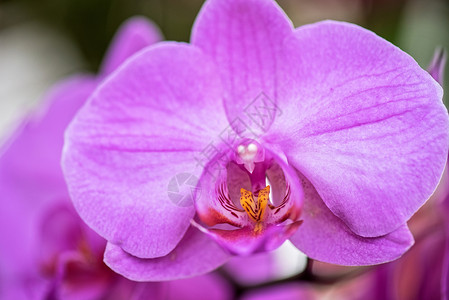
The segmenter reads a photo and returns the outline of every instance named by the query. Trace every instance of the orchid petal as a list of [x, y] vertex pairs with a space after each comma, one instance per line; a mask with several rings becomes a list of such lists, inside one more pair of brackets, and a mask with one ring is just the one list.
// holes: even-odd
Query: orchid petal
[[432, 77], [442, 86], [444, 85], [444, 76], [447, 59], [447, 54], [445, 50], [441, 48], [437, 48], [435, 51], [432, 61], [428, 67], [427, 70]]
[[264, 139], [279, 143], [292, 164], [310, 180], [330, 210], [347, 224], [353, 232], [361, 236], [374, 237], [387, 234], [402, 226], [433, 192], [438, 183], [445, 165], [449, 143], [448, 114], [441, 100], [442, 88], [408, 55], [371, 32], [355, 25], [345, 23], [326, 21], [298, 28], [294, 39], [286, 43], [286, 55], [290, 60], [292, 80], [291, 97], [278, 104], [284, 114], [272, 126]]
[[292, 25], [289, 19], [273, 0], [211, 0], [205, 4], [198, 16], [192, 32], [192, 44], [199, 47], [214, 60], [225, 88], [225, 105], [229, 120], [237, 132], [241, 133], [242, 128], [237, 126], [242, 123], [232, 123], [239, 118], [248, 126], [252, 132], [257, 134], [264, 130], [271, 123], [272, 119], [251, 118], [249, 111], [253, 102], [258, 100], [262, 94], [266, 95], [270, 100], [275, 103], [279, 86], [283, 84], [279, 76], [281, 64], [278, 54], [281, 50], [283, 40], [292, 33]]
[[413, 242], [413, 237], [405, 224], [395, 231], [382, 237], [372, 238], [366, 238], [358, 236], [351, 231], [345, 224], [328, 209], [314, 188], [307, 179], [301, 176], [303, 180], [303, 184], [305, 197], [302, 217], [303, 223], [295, 234], [290, 239], [291, 242], [308, 256], [317, 260], [330, 263], [344, 265], [369, 265], [382, 263], [394, 260], [398, 258], [412, 246]]
[[[36, 256], [39, 243], [40, 231], [39, 224], [48, 206], [61, 200], [68, 201], [68, 195], [60, 164], [60, 160], [63, 144], [63, 131], [84, 101], [96, 86], [96, 80], [90, 76], [80, 75], [66, 80], [60, 83], [49, 92], [43, 106], [39, 110], [28, 116], [18, 129], [13, 133], [2, 147], [0, 157], [0, 192], [1, 196], [0, 225], [4, 230], [0, 231], [0, 244], [9, 246], [0, 248], [0, 268], [12, 277], [11, 273], [23, 272], [30, 273], [30, 265], [36, 264]], [[20, 220], [16, 217], [20, 215]]]
[[205, 275], [179, 280], [175, 280], [167, 282], [167, 289], [168, 295], [167, 295], [159, 300], [177, 300], [181, 299], [186, 300], [197, 300], [201, 299], [216, 300], [227, 300], [232, 299], [233, 290], [229, 283], [219, 274], [215, 273], [210, 273]]
[[[1, 159], [1, 174], [6, 174], [10, 181], [20, 178], [26, 179], [29, 186], [26, 190], [32, 195], [38, 194], [46, 197], [41, 193], [50, 189], [52, 193], [56, 190], [65, 191], [65, 185], [60, 164], [60, 159], [63, 146], [63, 135], [65, 129], [75, 114], [95, 88], [98, 83], [94, 77], [89, 75], [78, 75], [57, 84], [48, 94], [42, 106], [39, 110], [30, 114], [4, 145], [0, 151]], [[32, 199], [36, 204], [41, 202]]]
[[135, 56], [122, 66], [120, 72], [113, 73], [94, 94], [76, 117], [66, 133], [66, 142], [63, 157], [63, 168], [73, 202], [83, 220], [98, 233], [112, 243], [120, 246], [127, 252], [137, 257], [148, 258], [164, 256], [174, 249], [186, 231], [194, 214], [193, 206], [182, 207], [169, 198], [167, 186], [176, 175], [186, 172], [198, 177], [202, 170], [195, 156], [205, 148], [220, 130], [228, 125], [221, 102], [221, 86], [212, 63], [194, 47], [175, 43], [162, 43], [156, 47], [151, 47]]
[[123, 277], [118, 281], [104, 298], [109, 299], [150, 300], [198, 300], [202, 299], [215, 300], [225, 300], [232, 299], [232, 295], [233, 291], [229, 283], [223, 277], [216, 273], [211, 273], [204, 275], [185, 279], [162, 282], [137, 282], [131, 281]]
[[278, 275], [280, 266], [273, 252], [265, 252], [247, 256], [235, 256], [222, 267], [233, 279], [242, 284], [247, 285], [254, 285], [273, 281], [279, 277]]
[[35, 300], [44, 299], [48, 298], [48, 295], [51, 288], [52, 282], [45, 278], [38, 276], [30, 276], [29, 278], [23, 279], [12, 278], [10, 277], [4, 278], [0, 278], [2, 283], [0, 291], [0, 299], [4, 299], [25, 300]]
[[144, 48], [162, 40], [162, 35], [159, 30], [158, 27], [149, 20], [144, 17], [133, 17], [128, 20], [120, 27], [113, 40], [110, 47], [109, 50], [104, 59], [101, 72], [102, 75], [107, 75], [111, 73], [128, 58], [135, 53]]
[[145, 259], [138, 258], [129, 254], [122, 250], [119, 246], [109, 243], [106, 248], [104, 260], [107, 265], [116, 272], [124, 276], [129, 279], [137, 281], [162, 281], [186, 278], [203, 274], [209, 272], [225, 263], [230, 258], [229, 254], [225, 251], [210, 238], [193, 227], [189, 230], [176, 248], [170, 253], [164, 257]]

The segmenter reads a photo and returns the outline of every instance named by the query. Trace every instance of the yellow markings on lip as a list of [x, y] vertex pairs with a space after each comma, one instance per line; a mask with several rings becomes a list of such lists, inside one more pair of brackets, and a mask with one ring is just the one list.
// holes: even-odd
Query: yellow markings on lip
[[270, 191], [270, 186], [268, 185], [263, 189], [259, 191], [258, 199], [259, 209], [259, 213], [258, 217], [259, 221], [263, 220], [265, 215], [265, 213], [268, 203]]
[[241, 188], [241, 195], [240, 202], [242, 206], [252, 220], [256, 222], [255, 231], [258, 232], [262, 229], [262, 224], [259, 223], [264, 220], [266, 210], [268, 203], [269, 195], [270, 191], [270, 187], [268, 184], [264, 189], [260, 190], [257, 199], [257, 203], [254, 199], [254, 197], [251, 192]]

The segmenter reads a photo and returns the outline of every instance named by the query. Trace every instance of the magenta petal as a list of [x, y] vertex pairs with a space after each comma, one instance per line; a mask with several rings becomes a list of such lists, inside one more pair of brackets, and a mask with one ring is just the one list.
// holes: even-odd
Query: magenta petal
[[124, 252], [120, 247], [110, 243], [107, 245], [104, 258], [104, 262], [114, 271], [132, 280], [139, 281], [162, 281], [186, 278], [203, 274], [211, 271], [217, 268], [226, 262], [230, 256], [224, 250], [205, 234], [192, 227], [185, 235], [177, 247], [170, 253], [163, 257], [148, 259], [141, 259]]
[[5, 300], [35, 300], [48, 299], [48, 293], [51, 288], [51, 284], [50, 280], [38, 276], [24, 279], [0, 278], [1, 282], [0, 289], [0, 299]]
[[449, 299], [449, 234], [447, 233], [446, 232], [445, 250], [443, 262], [442, 261], [443, 267], [441, 279], [441, 294], [444, 295], [443, 300], [445, 300]]
[[444, 85], [444, 76], [447, 59], [447, 54], [445, 50], [441, 48], [437, 48], [435, 51], [432, 61], [428, 67], [427, 70], [432, 77], [442, 86]]
[[144, 17], [133, 17], [125, 22], [119, 29], [115, 36], [113, 41], [103, 61], [101, 73], [103, 75], [109, 74], [113, 71], [129, 57], [140, 50], [146, 47], [162, 40], [162, 35], [159, 30], [158, 27], [149, 20]]
[[[281, 64], [279, 53], [282, 48], [282, 41], [292, 34], [292, 26], [290, 20], [274, 1], [268, 0], [214, 0], [206, 2], [198, 16], [192, 32], [192, 43], [200, 48], [215, 61], [226, 91], [225, 104], [229, 120], [233, 122], [237, 117], [244, 119], [243, 110], [264, 92], [272, 101], [276, 101], [279, 86], [283, 83], [279, 76]], [[245, 118], [245, 122], [251, 121]]]
[[[441, 207], [444, 213], [445, 235], [444, 258], [442, 262], [441, 289], [441, 294], [443, 295], [442, 300], [449, 300], [449, 194], [446, 193], [443, 201]], [[442, 182], [447, 189], [448, 183], [447, 178], [443, 177]], [[444, 175], [447, 175], [446, 171]]]
[[191, 278], [171, 281], [166, 283], [167, 285], [166, 289], [168, 295], [164, 295], [165, 297], [159, 300], [202, 300], [200, 299], [209, 300], [228, 300], [233, 299], [233, 289], [227, 281], [217, 273], [210, 273], [208, 274]]
[[63, 131], [76, 112], [96, 86], [96, 80], [90, 76], [79, 75], [66, 80], [60, 83], [49, 92], [43, 106], [37, 111], [28, 116], [20, 127], [14, 133], [2, 147], [0, 159], [0, 205], [0, 229], [0, 245], [8, 245], [0, 248], [0, 270], [10, 273], [15, 273], [23, 271], [29, 275], [32, 271], [29, 266], [36, 263], [36, 258], [40, 234], [38, 225], [49, 204], [68, 199], [67, 191], [60, 166], [60, 160], [63, 144]]
[[330, 263], [344, 265], [369, 265], [382, 263], [394, 260], [398, 258], [412, 246], [413, 242], [413, 237], [405, 224], [391, 233], [381, 237], [373, 238], [366, 238], [358, 236], [351, 231], [345, 224], [328, 209], [312, 185], [304, 178], [304, 189], [305, 197], [302, 217], [303, 223], [295, 234], [290, 239], [291, 242], [308, 256], [317, 260]]
[[228, 300], [233, 299], [233, 290], [229, 282], [217, 273], [207, 273], [209, 274], [185, 279], [162, 282], [136, 282], [130, 281], [125, 278], [119, 282], [121, 286], [114, 285], [114, 290], [110, 291], [106, 299], [115, 299], [119, 300], [123, 299], [130, 300], [204, 300]]
[[88, 225], [113, 244], [119, 245], [127, 252], [138, 257], [149, 258], [167, 255], [178, 243], [186, 231], [194, 214], [193, 206], [182, 207], [168, 195], [168, 184], [179, 173], [189, 173], [198, 177], [202, 170], [195, 157], [228, 123], [221, 102], [221, 85], [212, 64], [195, 47], [173, 43], [162, 43], [157, 47], [151, 47], [137, 55], [111, 76], [94, 94], [76, 117], [66, 133], [65, 151], [63, 155], [63, 167], [72, 199], [80, 215]]
[[223, 268], [233, 279], [242, 284], [247, 285], [255, 285], [272, 281], [278, 279], [278, 274], [281, 267], [278, 262], [273, 252], [267, 252], [263, 253], [260, 253], [249, 256], [236, 256], [226, 263]]
[[63, 132], [75, 114], [95, 88], [98, 82], [92, 75], [76, 75], [61, 82], [51, 89], [41, 107], [27, 117], [21, 125], [0, 149], [1, 158], [0, 169], [0, 175], [11, 182], [4, 184], [10, 188], [20, 180], [22, 184], [27, 184], [26, 188], [17, 186], [15, 190], [30, 194], [24, 195], [25, 201], [40, 202], [35, 199], [28, 200], [29, 196], [42, 195], [43, 199], [49, 196], [42, 194], [46, 192], [55, 193], [55, 190], [65, 192], [65, 184], [60, 165], [60, 159], [63, 146]]
[[437, 185], [445, 165], [449, 143], [449, 125], [447, 112], [441, 101], [442, 95], [441, 87], [408, 55], [371, 32], [355, 25], [326, 21], [298, 28], [294, 39], [288, 45], [292, 76], [296, 81], [292, 89], [296, 94], [295, 99], [285, 99], [279, 106], [283, 113], [282, 118], [274, 124], [265, 138], [279, 141], [290, 162], [312, 182], [325, 203], [335, 215], [341, 218], [356, 234], [369, 237], [381, 236], [391, 232], [404, 224], [432, 193]]

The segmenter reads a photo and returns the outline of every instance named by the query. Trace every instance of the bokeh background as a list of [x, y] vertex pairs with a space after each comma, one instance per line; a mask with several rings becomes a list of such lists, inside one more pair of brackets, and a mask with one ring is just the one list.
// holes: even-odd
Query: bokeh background
[[[200, 0], [0, 0], [0, 142], [4, 140], [26, 114], [42, 100], [48, 88], [58, 81], [72, 74], [83, 72], [96, 73], [110, 40], [121, 23], [129, 17], [136, 15], [143, 15], [154, 21], [161, 29], [167, 40], [188, 41], [194, 19], [204, 1]], [[371, 30], [411, 54], [424, 69], [429, 65], [437, 46], [449, 49], [449, 0], [279, 0], [278, 2], [297, 26], [326, 19], [330, 19], [353, 22]], [[374, 271], [369, 268], [341, 268], [317, 263], [314, 267], [316, 276], [332, 274], [319, 279], [320, 283], [312, 288], [324, 299], [367, 299], [367, 293], [374, 299], [386, 299], [382, 293], [388, 284], [395, 285], [400, 296], [393, 299], [420, 299], [417, 290], [421, 290], [423, 283], [430, 289], [439, 289], [431, 285], [441, 279], [437, 276], [433, 279], [407, 275], [429, 274], [423, 269], [441, 267], [444, 244], [444, 239], [436, 217], [435, 207], [431, 202], [415, 216], [410, 224], [417, 239], [416, 250], [397, 263], [391, 273], [388, 265]], [[302, 278], [312, 282], [318, 278], [310, 277]], [[433, 232], [436, 238], [429, 238], [429, 232]], [[447, 79], [444, 83], [447, 91], [449, 87]], [[435, 273], [442, 272], [435, 269]]]

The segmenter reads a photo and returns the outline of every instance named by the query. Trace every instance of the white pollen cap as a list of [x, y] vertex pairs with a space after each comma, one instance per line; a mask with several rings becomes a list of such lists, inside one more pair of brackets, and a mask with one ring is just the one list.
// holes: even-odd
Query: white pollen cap
[[255, 160], [258, 154], [259, 149], [258, 148], [257, 144], [253, 143], [249, 143], [251, 144], [245, 145], [243, 144], [238, 146], [237, 149], [238, 156], [240, 157], [241, 161], [240, 163], [244, 164], [245, 168], [247, 169], [249, 173], [252, 173], [255, 167]]
[[256, 153], [258, 149], [257, 145], [253, 143], [251, 143], [247, 146], [248, 152], [252, 153]]
[[243, 154], [241, 153], [245, 152], [245, 147], [243, 145], [239, 145], [237, 149], [237, 151], [239, 154]]

